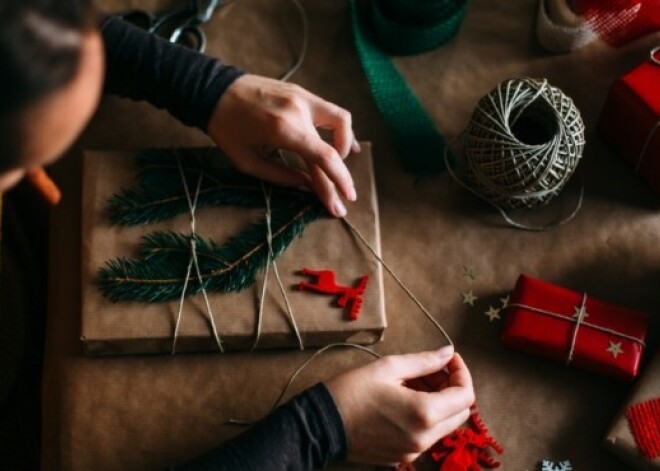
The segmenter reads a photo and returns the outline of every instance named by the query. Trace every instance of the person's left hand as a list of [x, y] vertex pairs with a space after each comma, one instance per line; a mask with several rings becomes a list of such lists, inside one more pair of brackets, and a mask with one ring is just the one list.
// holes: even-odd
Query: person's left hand
[[440, 439], [453, 431], [469, 418], [471, 404], [475, 401], [471, 376], [461, 356], [454, 353], [453, 347], [447, 346], [440, 350], [384, 357], [374, 362], [338, 375], [325, 383], [333, 397], [342, 418], [348, 443], [348, 461], [382, 465], [393, 465], [400, 462], [411, 462]]
[[[208, 133], [228, 156], [239, 170], [245, 173], [280, 184], [290, 186], [310, 186], [332, 214], [340, 218], [347, 213], [340, 195], [352, 202], [357, 197], [352, 178], [343, 160], [352, 151], [359, 153], [360, 149], [353, 132], [350, 113], [296, 85], [254, 75], [246, 75], [237, 79], [220, 98], [209, 123]], [[285, 149], [300, 155], [307, 166], [307, 172], [300, 172], [284, 166], [272, 157], [275, 149]], [[330, 129], [333, 133], [333, 144], [329, 144], [320, 137], [317, 128]]]

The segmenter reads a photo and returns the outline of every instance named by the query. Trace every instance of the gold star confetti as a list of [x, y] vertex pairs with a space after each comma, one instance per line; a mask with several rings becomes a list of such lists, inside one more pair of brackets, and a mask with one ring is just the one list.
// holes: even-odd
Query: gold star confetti
[[466, 265], [468, 266], [463, 266], [463, 277], [468, 278], [472, 279], [470, 280], [475, 280], [476, 276], [476, 268], [472, 265]]
[[474, 306], [474, 302], [478, 299], [478, 297], [474, 295], [472, 290], [469, 291], [461, 293], [463, 298], [463, 302], [464, 304], [468, 304], [472, 306]]
[[488, 310], [484, 313], [488, 318], [489, 316], [489, 321], [491, 322], [495, 320], [500, 320], [500, 310], [499, 308], [495, 308], [491, 305]]
[[500, 298], [500, 303], [501, 301], [502, 305], [501, 309], [503, 309], [507, 308], [509, 303], [510, 295], [508, 295], [503, 298]]
[[615, 359], [616, 359], [619, 354], [621, 354], [626, 353], [622, 350], [621, 346], [621, 342], [615, 342], [609, 341], [609, 346], [606, 351], [612, 354]]
[[586, 319], [589, 315], [587, 311], [585, 306], [575, 306], [574, 309], [574, 314], [571, 316], [574, 318], [579, 318], [582, 312], [584, 313], [582, 319]]

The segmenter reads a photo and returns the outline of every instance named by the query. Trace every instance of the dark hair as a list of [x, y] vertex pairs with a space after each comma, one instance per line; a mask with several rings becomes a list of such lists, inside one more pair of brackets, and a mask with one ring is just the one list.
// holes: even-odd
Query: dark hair
[[16, 113], [28, 105], [47, 95], [70, 81], [76, 72], [80, 58], [82, 43], [82, 33], [89, 27], [92, 20], [92, 7], [91, 0], [0, 0], [0, 170], [15, 165], [16, 157], [15, 153], [20, 140], [17, 131]]

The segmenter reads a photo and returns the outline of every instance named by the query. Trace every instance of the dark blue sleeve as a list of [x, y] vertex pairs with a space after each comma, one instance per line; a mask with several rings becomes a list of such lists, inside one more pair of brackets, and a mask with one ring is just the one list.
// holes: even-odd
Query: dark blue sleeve
[[333, 398], [324, 384], [319, 383], [280, 407], [242, 434], [204, 455], [186, 464], [172, 467], [170, 471], [306, 471], [326, 467], [331, 461], [345, 458], [347, 450], [347, 442], [342, 420]]
[[114, 16], [107, 15], [101, 19], [101, 31], [104, 41], [107, 67], [105, 87], [105, 92], [137, 100], [146, 100], [157, 107], [166, 109], [186, 125], [195, 126], [205, 131], [216, 104], [228, 87], [243, 73], [240, 69], [223, 64], [218, 60], [166, 40], [143, 30]]

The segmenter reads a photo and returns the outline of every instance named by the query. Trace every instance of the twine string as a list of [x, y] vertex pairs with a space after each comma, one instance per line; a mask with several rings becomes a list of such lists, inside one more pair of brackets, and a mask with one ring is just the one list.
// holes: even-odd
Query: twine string
[[408, 287], [377, 252], [356, 227], [344, 216], [341, 220], [365, 246], [379, 262], [388, 272], [396, 282], [425, 316], [442, 334], [450, 345], [455, 345], [446, 331], [441, 325], [430, 313], [427, 309]]
[[[534, 81], [533, 86], [536, 90], [530, 99], [524, 92], [523, 94], [522, 86], [523, 82], [518, 82], [516, 92], [513, 96], [513, 99], [510, 100], [508, 110], [512, 111], [517, 109], [517, 113], [512, 119], [502, 121], [511, 128], [514, 127], [517, 122], [526, 109], [540, 97], [543, 95], [548, 84], [547, 80], [543, 79], [540, 83]], [[559, 118], [559, 115], [556, 109], [552, 108], [555, 115]]]
[[[337, 348], [353, 348], [367, 353], [378, 359], [383, 356], [368, 347], [362, 345], [351, 343], [334, 343], [325, 346], [316, 351], [306, 360], [296, 368], [289, 378], [286, 384], [270, 409], [269, 413], [272, 413], [280, 404], [288, 392], [297, 377], [301, 373], [317, 358], [329, 350]], [[249, 426], [255, 423], [253, 421], [234, 419], [230, 419], [225, 423], [229, 425]]]
[[224, 348], [216, 327], [211, 307], [206, 290], [205, 285], [198, 262], [196, 240], [197, 240], [196, 227], [196, 209], [204, 173], [203, 168], [200, 169], [194, 196], [191, 195], [182, 165], [178, 155], [176, 159], [183, 186], [189, 210], [190, 218], [190, 251], [191, 253], [186, 275], [179, 303], [179, 308], [172, 343], [171, 353], [176, 354], [176, 345], [179, 334], [180, 323], [182, 319], [184, 300], [191, 276], [192, 268], [194, 266], [197, 279], [200, 285], [206, 308], [206, 313], [210, 322], [212, 333], [220, 352], [224, 352]]
[[273, 244], [271, 204], [272, 190], [272, 185], [266, 190], [263, 180], [261, 183], [261, 187], [264, 198], [266, 210], [265, 211], [265, 217], [267, 233], [268, 255], [268, 260], [266, 266], [266, 271], [262, 288], [257, 319], [257, 326], [254, 343], [251, 350], [255, 349], [260, 338], [264, 307], [264, 301], [266, 292], [268, 277], [268, 267], [272, 265], [276, 280], [281, 294], [284, 301], [289, 322], [297, 338], [300, 350], [304, 350], [304, 345], [300, 331], [294, 316], [292, 307], [277, 267], [277, 263], [274, 257]]
[[308, 48], [309, 38], [309, 23], [306, 11], [299, 0], [291, 0], [295, 6], [299, 13], [301, 22], [303, 39], [297, 59], [290, 69], [279, 78], [280, 81], [285, 82], [289, 80], [300, 68], [306, 56]]
[[178, 313], [177, 314], [174, 332], [172, 339], [171, 352], [172, 355], [176, 354], [176, 346], [179, 334], [179, 329], [183, 311], [183, 306], [185, 298], [185, 293], [186, 293], [190, 278], [193, 263], [193, 259], [194, 258], [190, 257], [184, 282], [181, 295], [179, 301]]
[[259, 302], [257, 317], [257, 322], [256, 322], [254, 339], [252, 347], [249, 349], [252, 351], [256, 350], [258, 344], [261, 337], [264, 306], [265, 298], [267, 290], [268, 283], [268, 279], [270, 264], [270, 260], [266, 265], [264, 270], [265, 270]]
[[586, 293], [583, 293], [582, 299], [579, 307], [578, 314], [573, 331], [571, 338], [571, 342], [566, 362], [566, 367], [572, 362], [578, 333], [580, 327], [586, 316], [586, 310], [585, 308], [587, 297]]

